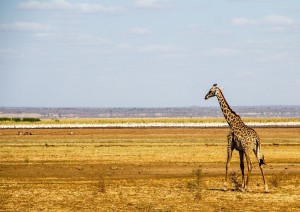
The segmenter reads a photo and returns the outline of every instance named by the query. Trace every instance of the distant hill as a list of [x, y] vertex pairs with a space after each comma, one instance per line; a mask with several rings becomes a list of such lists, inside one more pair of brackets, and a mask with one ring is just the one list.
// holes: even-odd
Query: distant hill
[[[174, 107], [158, 108], [48, 108], [26, 107], [0, 107], [0, 117], [32, 117], [44, 119], [67, 118], [147, 118], [170, 117], [168, 118], [177, 117], [179, 118], [184, 117], [223, 117], [222, 110], [218, 107], [203, 107], [194, 106], [190, 107]], [[237, 106], [231, 108], [242, 117], [265, 117], [300, 118], [300, 106]]]

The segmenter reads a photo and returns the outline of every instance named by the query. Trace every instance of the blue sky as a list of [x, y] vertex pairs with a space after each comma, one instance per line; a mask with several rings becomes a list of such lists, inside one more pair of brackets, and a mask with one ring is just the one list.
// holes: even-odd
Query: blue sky
[[204, 101], [204, 97], [214, 82], [224, 87], [224, 94], [230, 104], [235, 106], [270, 105], [300, 105], [299, 91], [300, 81], [300, 0], [220, 0], [216, 1], [206, 0], [119, 0], [47, 0], [43, 1], [31, 0], [2, 0], [0, 6], [0, 106], [70, 107], [176, 107], [197, 105], [202, 106], [217, 106], [217, 100]]

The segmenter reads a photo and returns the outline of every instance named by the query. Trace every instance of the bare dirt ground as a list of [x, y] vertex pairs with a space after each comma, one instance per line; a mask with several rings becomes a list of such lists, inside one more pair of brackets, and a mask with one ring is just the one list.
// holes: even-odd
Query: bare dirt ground
[[[264, 128], [256, 129], [260, 136], [263, 144], [262, 148], [266, 158], [267, 164], [265, 171], [270, 192], [264, 194], [262, 181], [256, 159], [252, 157], [253, 171], [250, 181], [250, 191], [242, 192], [236, 186], [234, 180], [230, 181], [228, 190], [224, 191], [223, 180], [225, 172], [226, 148], [226, 137], [228, 129], [168, 128], [148, 129], [37, 129], [31, 130], [9, 129], [0, 131], [0, 211], [7, 211], [258, 211], [300, 211], [300, 128]], [[231, 172], [235, 172], [239, 183], [241, 179], [237, 153], [235, 151], [230, 168]]]

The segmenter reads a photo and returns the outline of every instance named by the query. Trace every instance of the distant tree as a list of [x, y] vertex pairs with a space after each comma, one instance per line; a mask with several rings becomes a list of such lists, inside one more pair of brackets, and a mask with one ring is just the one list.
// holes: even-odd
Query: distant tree
[[5, 117], [0, 117], [0, 121], [11, 121], [11, 118]]
[[29, 118], [31, 117], [27, 118], [17, 118], [19, 117], [12, 118], [4, 117], [0, 117], [0, 121], [7, 121], [22, 122], [35, 122], [42, 121], [38, 118]]
[[23, 118], [22, 121], [27, 122], [35, 122], [42, 121], [38, 118]]
[[23, 121], [22, 120], [21, 118], [12, 118], [12, 121], [19, 122]]

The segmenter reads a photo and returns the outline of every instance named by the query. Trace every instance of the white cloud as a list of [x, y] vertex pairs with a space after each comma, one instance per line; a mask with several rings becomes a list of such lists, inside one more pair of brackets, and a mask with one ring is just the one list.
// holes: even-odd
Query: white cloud
[[[68, 33], [46, 32], [38, 32], [40, 33], [35, 33], [35, 37], [41, 41], [51, 43], [51, 47], [56, 45], [74, 48], [80, 47], [82, 51], [84, 49], [90, 52], [96, 51], [97, 53], [102, 52], [100, 53], [114, 54], [121, 51], [121, 52], [126, 51], [126, 54], [130, 53], [134, 53], [151, 55], [155, 55], [159, 57], [178, 58], [178, 54], [181, 55], [183, 54], [178, 47], [170, 45], [159, 44], [141, 45], [136, 45], [131, 43], [125, 42], [121, 42], [115, 41], [110, 39], [92, 35], [91, 34], [77, 33]], [[81, 48], [86, 46], [87, 48]]]
[[0, 57], [3, 58], [12, 58], [16, 59], [17, 58], [21, 58], [25, 56], [23, 55], [25, 55], [23, 50], [15, 49], [11, 48], [7, 48], [3, 49], [0, 48]]
[[137, 51], [141, 53], [156, 53], [154, 54], [161, 53], [165, 53], [163, 54], [167, 53], [170, 54], [168, 53], [173, 53], [177, 51], [177, 48], [173, 46], [166, 45], [162, 45], [156, 44], [154, 45], [148, 45], [137, 47]]
[[72, 5], [69, 3], [63, 0], [54, 0], [46, 2], [43, 2], [35, 0], [31, 0], [27, 2], [22, 2], [18, 4], [18, 8], [21, 9], [38, 10], [67, 10], [72, 8]]
[[152, 31], [149, 29], [145, 27], [135, 27], [131, 29], [130, 32], [131, 34], [140, 35], [148, 35], [152, 34]]
[[126, 9], [122, 7], [117, 7], [113, 6], [107, 7], [100, 4], [79, 3], [69, 3], [68, 1], [64, 0], [55, 0], [40, 2], [42, 1], [33, 0], [29, 0], [31, 1], [19, 3], [18, 6], [19, 9], [38, 10], [51, 10], [72, 11], [77, 11], [83, 13], [104, 13], [108, 14], [119, 13], [126, 11]]
[[277, 26], [289, 26], [299, 24], [298, 22], [292, 19], [285, 16], [272, 15], [265, 17], [263, 20], [264, 23], [268, 25]]
[[41, 24], [32, 22], [15, 22], [17, 23], [9, 24], [1, 24], [0, 26], [0, 30], [13, 31], [21, 31], [46, 32], [53, 31], [54, 29], [54, 27], [50, 25]]
[[263, 56], [265, 57], [260, 58], [261, 61], [269, 62], [270, 61], [287, 61], [285, 60], [289, 59], [290, 56], [291, 55], [285, 52], [281, 52], [279, 53], [275, 53], [267, 55]]
[[297, 42], [285, 40], [247, 40], [245, 41], [236, 43], [236, 48], [243, 50], [241, 51], [252, 50], [263, 50], [282, 51], [282, 50], [286, 51], [287, 49], [292, 50], [298, 50], [300, 47], [300, 46]]
[[185, 29], [184, 33], [190, 34], [198, 36], [211, 37], [211, 36], [216, 37], [221, 37], [226, 36], [231, 34], [231, 31], [218, 28], [212, 27], [207, 27], [201, 26], [197, 24], [189, 24]]
[[120, 44], [116, 44], [115, 48], [121, 50], [131, 50], [135, 47], [131, 44], [129, 43], [118, 43]]
[[219, 57], [223, 58], [239, 56], [240, 55], [240, 51], [238, 49], [228, 48], [214, 48], [209, 50], [205, 53], [209, 56], [212, 57]]
[[50, 42], [54, 44], [64, 45], [71, 46], [104, 46], [111, 45], [111, 40], [100, 37], [94, 36], [89, 34], [79, 33], [36, 33], [36, 37], [41, 40]]
[[182, 59], [186, 59], [189, 58], [190, 55], [187, 53], [183, 53], [177, 52], [179, 53], [166, 53], [158, 56], [164, 59], [177, 60], [177, 61]]
[[176, 1], [174, 0], [135, 0], [134, 3], [135, 6], [139, 8], [150, 9], [155, 9], [166, 8], [174, 6], [176, 3]]
[[291, 26], [298, 25], [299, 23], [299, 21], [297, 21], [288, 17], [284, 16], [274, 15], [270, 15], [260, 19], [249, 19], [242, 17], [238, 17], [231, 20], [231, 22], [233, 25], [240, 26], [272, 26], [276, 27], [281, 26]]
[[247, 19], [243, 17], [239, 17], [232, 19], [231, 22], [233, 25], [240, 26], [252, 25], [256, 23], [254, 20]]

